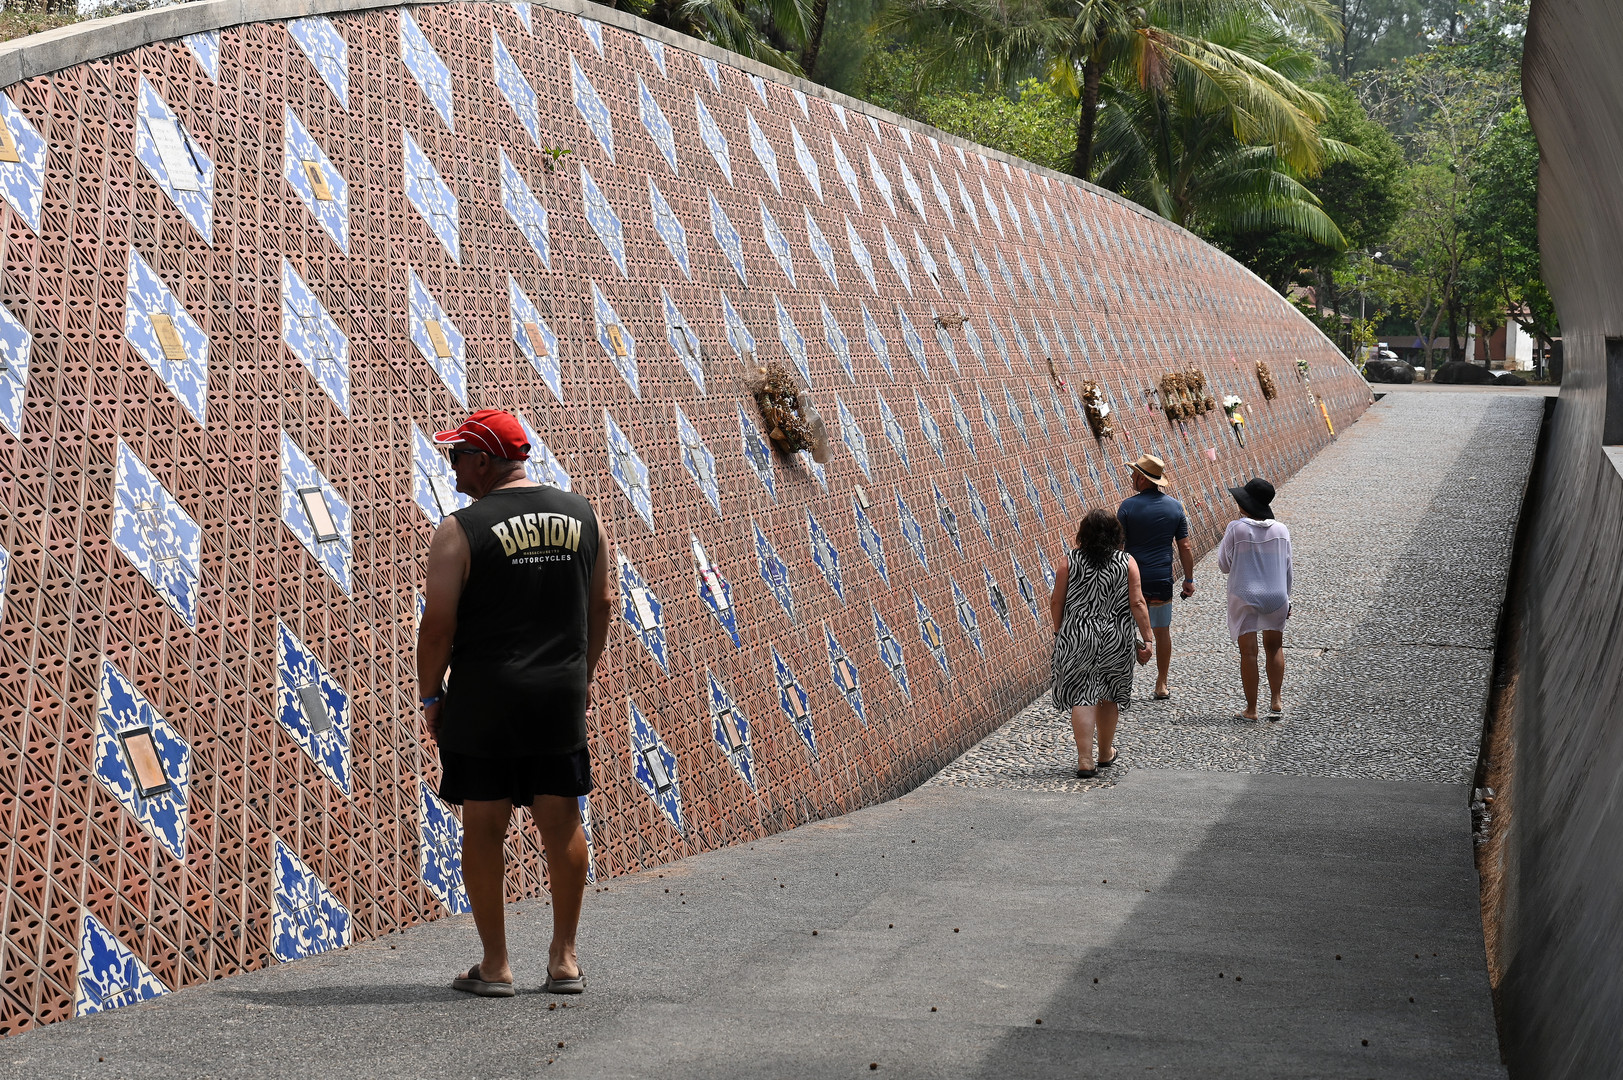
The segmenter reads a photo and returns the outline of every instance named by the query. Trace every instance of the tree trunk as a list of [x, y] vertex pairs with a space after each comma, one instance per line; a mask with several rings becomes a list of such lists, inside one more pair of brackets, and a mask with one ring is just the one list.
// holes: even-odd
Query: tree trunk
[[1447, 302], [1447, 319], [1449, 335], [1449, 361], [1458, 361], [1463, 359], [1463, 349], [1459, 337], [1459, 304], [1457, 298], [1451, 296]]
[[809, 29], [807, 44], [801, 58], [802, 74], [809, 79], [815, 79], [814, 70], [822, 46], [828, 8], [828, 0], [815, 0], [811, 13], [811, 25]]
[[[1091, 180], [1092, 154], [1101, 72], [1099, 64], [1091, 57], [1084, 63], [1082, 89], [1077, 129], [1077, 137], [1071, 169], [1072, 175], [1083, 180]], [[827, 0], [818, 0], [821, 4]]]

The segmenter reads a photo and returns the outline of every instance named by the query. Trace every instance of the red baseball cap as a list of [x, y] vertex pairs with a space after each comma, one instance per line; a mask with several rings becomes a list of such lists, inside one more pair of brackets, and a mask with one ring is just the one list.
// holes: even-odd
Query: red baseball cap
[[484, 409], [474, 413], [456, 429], [437, 432], [433, 441], [440, 446], [464, 446], [487, 453], [494, 457], [512, 460], [526, 460], [530, 451], [530, 443], [521, 423], [512, 413], [498, 409]]

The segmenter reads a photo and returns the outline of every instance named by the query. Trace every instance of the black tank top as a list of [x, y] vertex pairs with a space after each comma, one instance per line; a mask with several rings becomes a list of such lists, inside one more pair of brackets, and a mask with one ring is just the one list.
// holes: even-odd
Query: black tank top
[[456, 752], [483, 757], [569, 753], [586, 746], [588, 601], [599, 545], [598, 522], [588, 501], [580, 496], [548, 487], [519, 487], [496, 490], [453, 514], [465, 532], [470, 551], [470, 572], [460, 600], [439, 744]]

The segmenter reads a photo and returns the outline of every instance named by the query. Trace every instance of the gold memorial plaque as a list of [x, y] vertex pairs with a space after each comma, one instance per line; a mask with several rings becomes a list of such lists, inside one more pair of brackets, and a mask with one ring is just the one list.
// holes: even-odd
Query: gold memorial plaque
[[316, 201], [333, 201], [334, 197], [325, 175], [318, 162], [305, 160], [302, 164]]
[[528, 321], [523, 323], [523, 330], [534, 354], [538, 358], [544, 358], [549, 356], [549, 349], [537, 323]]
[[20, 163], [22, 159], [15, 139], [7, 124], [0, 119], [0, 162]]
[[605, 329], [610, 340], [613, 351], [616, 357], [624, 358], [629, 355], [621, 328], [615, 324], [608, 324]]
[[188, 358], [184, 343], [172, 317], [166, 313], [150, 313], [149, 319], [165, 358], [169, 360], [184, 360]]
[[425, 323], [426, 331], [433, 345], [437, 358], [446, 359], [452, 357], [452, 351], [447, 337], [439, 321], [434, 319], [427, 319]]

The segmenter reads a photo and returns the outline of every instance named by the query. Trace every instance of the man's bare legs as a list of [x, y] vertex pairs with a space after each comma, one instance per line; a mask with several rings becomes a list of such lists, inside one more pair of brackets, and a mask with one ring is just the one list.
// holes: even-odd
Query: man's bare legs
[[588, 869], [588, 850], [576, 797], [540, 795], [532, 806], [532, 813], [541, 833], [547, 863], [553, 913], [554, 931], [549, 950], [549, 974], [556, 978], [573, 978], [580, 974], [576, 950], [576, 936]]
[[[1071, 718], [1078, 756], [1078, 769], [1084, 771], [1096, 769], [1098, 760], [1112, 761], [1115, 755], [1113, 742], [1119, 721], [1119, 710], [1115, 701], [1106, 699], [1093, 706], [1074, 706], [1071, 711]], [[1094, 743], [1096, 733], [1098, 742], [1098, 756], [1094, 756]]]
[[505, 839], [512, 811], [512, 802], [502, 801], [466, 801], [463, 806], [462, 872], [464, 884], [484, 951], [478, 966], [479, 976], [485, 982], [513, 982], [513, 976], [508, 957], [504, 917], [505, 889]]
[[[1157, 697], [1166, 697], [1169, 693], [1168, 681], [1171, 655], [1171, 645], [1170, 626], [1151, 626], [1154, 639], [1157, 675], [1154, 693]], [[1147, 603], [1152, 612], [1158, 610], [1160, 606], [1153, 601]]]
[[[1256, 720], [1259, 685], [1257, 632], [1240, 635], [1238, 642], [1242, 682], [1247, 704], [1243, 717]], [[1271, 712], [1282, 712], [1282, 688], [1284, 673], [1284, 657], [1281, 631], [1265, 630], [1261, 632], [1263, 647], [1266, 653], [1266, 670], [1271, 696]]]

